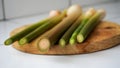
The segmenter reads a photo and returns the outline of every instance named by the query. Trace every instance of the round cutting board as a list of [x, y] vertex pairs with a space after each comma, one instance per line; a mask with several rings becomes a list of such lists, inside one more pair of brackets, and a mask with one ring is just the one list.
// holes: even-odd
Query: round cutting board
[[[87, 39], [82, 43], [79, 44], [77, 43], [72, 46], [68, 45], [70, 44], [67, 45], [63, 48], [58, 45], [55, 45], [50, 48], [49, 51], [43, 52], [40, 51], [37, 47], [37, 45], [35, 45], [35, 41], [36, 39], [30, 43], [26, 44], [22, 46], [19, 45], [17, 40], [15, 43], [14, 41], [13, 46], [14, 48], [23, 52], [25, 52], [35, 54], [44, 54], [59, 55], [74, 54], [78, 54], [89, 53], [98, 51], [110, 48], [119, 44], [120, 44], [120, 25], [110, 22], [106, 21], [102, 21], [91, 33]], [[20, 27], [13, 30], [10, 35], [11, 36], [17, 33], [18, 32], [19, 32], [29, 26], [31, 25], [26, 25], [21, 27]]]

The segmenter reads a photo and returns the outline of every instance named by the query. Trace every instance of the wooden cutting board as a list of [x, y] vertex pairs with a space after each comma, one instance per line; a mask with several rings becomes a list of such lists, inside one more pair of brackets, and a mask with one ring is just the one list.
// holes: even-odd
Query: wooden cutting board
[[[35, 41], [32, 42], [24, 45], [22, 46], [19, 45], [17, 41], [14, 44], [13, 42], [13, 47], [16, 49], [21, 51], [24, 52], [35, 54], [44, 54], [59, 55], [72, 54], [76, 54], [89, 53], [98, 51], [110, 48], [119, 44], [120, 44], [120, 25], [118, 25], [118, 24], [106, 21], [102, 21], [93, 31], [85, 41], [85, 42], [80, 44], [76, 43], [75, 46], [66, 45], [66, 47], [64, 48], [62, 48], [58, 45], [52, 46], [49, 51], [45, 52], [43, 52], [39, 51], [36, 45], [34, 45]], [[26, 25], [21, 27], [20, 27], [13, 30], [10, 35], [13, 35], [29, 26], [30, 25]]]

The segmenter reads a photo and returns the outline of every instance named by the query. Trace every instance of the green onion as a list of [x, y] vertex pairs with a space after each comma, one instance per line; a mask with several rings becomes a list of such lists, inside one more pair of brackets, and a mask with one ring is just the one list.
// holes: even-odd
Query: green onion
[[19, 40], [24, 36], [34, 30], [38, 27], [49, 21], [51, 20], [49, 19], [55, 18], [53, 17], [51, 18], [47, 18], [34, 24], [23, 30], [17, 33], [6, 40], [5, 40], [4, 44], [7, 45], [9, 45], [18, 40]]
[[73, 33], [69, 41], [70, 44], [72, 45], [76, 43], [77, 42], [77, 38], [76, 38], [78, 33], [79, 33], [86, 23], [95, 13], [97, 11], [93, 8], [92, 8], [88, 9], [88, 10], [83, 16], [81, 24], [79, 25]]
[[105, 11], [102, 9], [101, 9], [97, 11], [90, 19], [81, 30], [78, 34], [77, 36], [77, 40], [80, 44], [81, 43], [85, 40], [92, 30], [96, 27], [99, 22], [100, 24], [100, 22], [105, 16]]

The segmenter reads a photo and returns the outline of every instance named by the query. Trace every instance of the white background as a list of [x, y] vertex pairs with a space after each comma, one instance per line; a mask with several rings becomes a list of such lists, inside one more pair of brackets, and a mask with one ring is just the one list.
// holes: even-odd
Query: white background
[[4, 19], [3, 18], [3, 14], [2, 5], [2, 0], [0, 0], [0, 20]]
[[117, 1], [115, 0], [71, 0], [72, 4], [79, 4], [84, 7], [85, 6], [95, 5], [98, 4], [108, 2], [113, 1]]
[[[67, 7], [71, 4], [80, 4], [82, 7], [94, 5], [98, 4], [105, 3], [112, 1], [118, 1], [116, 0], [4, 0], [5, 17], [7, 19], [17, 18], [27, 16], [39, 15], [49, 11], [53, 9], [62, 9]], [[1, 19], [3, 18], [1, 4], [0, 5], [0, 19]], [[0, 0], [0, 4], [1, 2], [3, 0]]]
[[[16, 8], [17, 7], [21, 8], [19, 4], [16, 4], [17, 6], [16, 7], [12, 5], [16, 5], [13, 3], [9, 3], [9, 7], [11, 6], [13, 7], [12, 10], [9, 9], [8, 15], [9, 16], [7, 20], [5, 21], [0, 21], [0, 68], [120, 68], [120, 45], [117, 46], [106, 50], [93, 53], [88, 54], [76, 55], [64, 55], [60, 56], [50, 55], [36, 55], [24, 53], [16, 50], [10, 46], [4, 46], [3, 42], [4, 42], [5, 39], [9, 37], [9, 34], [11, 31], [12, 30], [23, 25], [31, 23], [36, 22], [48, 16], [48, 11], [51, 9], [57, 7], [48, 8], [49, 10], [45, 9], [46, 12], [41, 14], [41, 13], [39, 14], [38, 11], [42, 12], [39, 10], [35, 11], [37, 10], [34, 8], [36, 6], [29, 6], [35, 10], [32, 10], [26, 6], [22, 5], [21, 7], [25, 10], [26, 8], [26, 10], [24, 13], [21, 9], [21, 11], [17, 11], [20, 9]], [[116, 23], [120, 24], [120, 1], [103, 2], [103, 0], [102, 1], [100, 4], [93, 4], [94, 1], [99, 2], [96, 0], [92, 0], [92, 4], [90, 3], [88, 4], [89, 6], [84, 5], [86, 6], [83, 9], [85, 10], [88, 8], [93, 7], [97, 9], [102, 8], [106, 9], [107, 15], [105, 19], [105, 20], [112, 21]], [[64, 7], [68, 7], [68, 3], [64, 0], [58, 1], [59, 0], [53, 2], [60, 2], [59, 3], [55, 3], [52, 5], [58, 4], [59, 6], [57, 6], [59, 10], [60, 9]], [[80, 2], [77, 1], [79, 0], [74, 0], [74, 3], [71, 4], [74, 4], [76, 3], [83, 4], [85, 3], [84, 1]], [[21, 3], [23, 0], [19, 0], [19, 1], [16, 0], [17, 2]], [[29, 11], [30, 9], [31, 11], [27, 13], [27, 7]], [[35, 15], [34, 14], [38, 13], [38, 15]], [[15, 0], [11, 0], [11, 1], [15, 1]], [[25, 4], [27, 0], [25, 0]], [[88, 2], [88, 0], [84, 0]], [[62, 6], [61, 8], [60, 6], [61, 4]], [[18, 9], [18, 10], [14, 10], [14, 9]], [[29, 1], [31, 2], [34, 0]], [[52, 2], [48, 1], [51, 3], [53, 3]], [[31, 14], [32, 14], [34, 15], [32, 16]], [[51, 6], [46, 6], [49, 7]], [[29, 3], [28, 5], [30, 5]], [[37, 4], [33, 4], [35, 5]], [[38, 8], [37, 6], [36, 8]], [[44, 11], [43, 9], [42, 11]], [[29, 16], [30, 14], [31, 16]], [[36, 2], [33, 2], [34, 3]], [[14, 12], [15, 11], [17, 12]], [[9, 14], [10, 13], [12, 14]]]
[[50, 10], [55, 9], [62, 9], [66, 7], [68, 7], [68, 0], [4, 0], [5, 2], [5, 8], [6, 12], [5, 10], [6, 16], [6, 18], [12, 18], [19, 17], [23, 16], [34, 15], [47, 12]]

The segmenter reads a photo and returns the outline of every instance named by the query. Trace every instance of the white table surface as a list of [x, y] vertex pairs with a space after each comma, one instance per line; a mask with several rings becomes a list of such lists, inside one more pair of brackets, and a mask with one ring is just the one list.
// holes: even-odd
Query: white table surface
[[[120, 68], [120, 45], [117, 46], [110, 49], [98, 52], [88, 54], [76, 55], [64, 55], [60, 56], [50, 55], [36, 55], [24, 53], [16, 50], [10, 46], [4, 46], [3, 41], [7, 38], [9, 37], [9, 32], [15, 28], [23, 25], [26, 24], [35, 22], [44, 18], [47, 17], [48, 14], [43, 14], [41, 15], [29, 17], [19, 18], [5, 21], [1, 21], [0, 24], [0, 68]], [[92, 7], [99, 8], [105, 8], [107, 12], [107, 16], [106, 16], [105, 20], [109, 20], [120, 24], [120, 2], [116, 2], [118, 3], [108, 3], [99, 5], [95, 5]], [[84, 9], [88, 8], [89, 7], [85, 7]]]

